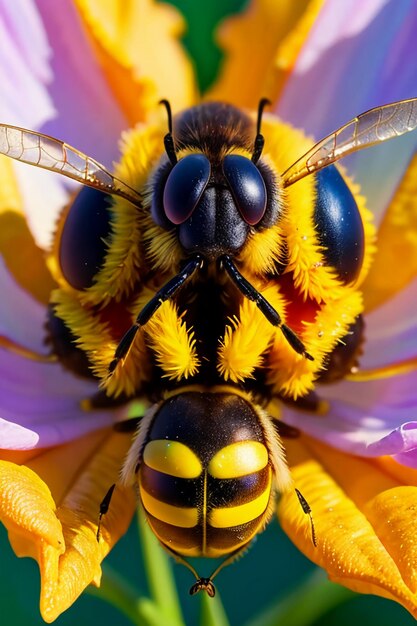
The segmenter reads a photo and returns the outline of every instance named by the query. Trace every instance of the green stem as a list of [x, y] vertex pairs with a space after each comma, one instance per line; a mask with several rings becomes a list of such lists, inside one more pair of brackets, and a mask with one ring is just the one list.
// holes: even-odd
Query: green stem
[[321, 570], [315, 570], [313, 574], [309, 577], [291, 594], [268, 609], [252, 621], [245, 626], [309, 626], [333, 608], [345, 602], [355, 596], [354, 592], [329, 581]]
[[152, 599], [159, 609], [165, 616], [164, 626], [168, 626], [168, 624], [183, 626], [184, 622], [174, 579], [168, 557], [161, 547], [159, 543], [147, 524], [144, 514], [139, 506], [138, 515], [138, 524], [142, 550], [144, 559], [144, 564]]
[[218, 592], [215, 597], [211, 598], [204, 592], [201, 593], [200, 616], [200, 626], [229, 626], [229, 622]]
[[141, 601], [137, 596], [137, 592], [127, 580], [105, 563], [102, 568], [102, 576], [100, 588], [91, 586], [87, 588], [88, 593], [105, 601], [115, 607], [129, 619], [134, 624], [138, 626], [143, 626], [148, 625], [148, 621], [144, 621], [145, 616], [141, 614], [142, 610], [138, 611]]

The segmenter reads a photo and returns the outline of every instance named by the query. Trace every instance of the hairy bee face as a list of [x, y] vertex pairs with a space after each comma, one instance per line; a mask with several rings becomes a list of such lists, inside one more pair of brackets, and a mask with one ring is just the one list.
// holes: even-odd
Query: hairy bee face
[[209, 103], [192, 108], [180, 115], [174, 122], [174, 134], [179, 157], [177, 162], [173, 164], [165, 158], [154, 173], [151, 212], [153, 218], [158, 225], [167, 230], [176, 229], [178, 240], [186, 253], [199, 252], [207, 259], [214, 260], [225, 254], [236, 254], [243, 248], [250, 231], [266, 229], [277, 221], [280, 211], [279, 191], [277, 178], [271, 169], [262, 160], [255, 163], [251, 160], [255, 130], [254, 122], [241, 111], [231, 106], [217, 103]]

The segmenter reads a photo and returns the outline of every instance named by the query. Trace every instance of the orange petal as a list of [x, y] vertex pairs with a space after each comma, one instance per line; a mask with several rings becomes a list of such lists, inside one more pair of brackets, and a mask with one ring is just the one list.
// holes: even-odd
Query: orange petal
[[145, 119], [149, 108], [153, 109], [160, 98], [170, 99], [174, 112], [194, 103], [196, 96], [195, 82], [191, 64], [178, 40], [184, 29], [183, 21], [179, 13], [172, 7], [157, 3], [152, 0], [139, 0], [127, 3], [121, 3], [117, 0], [76, 0], [79, 12], [93, 43], [107, 80], [123, 110], [131, 124]]
[[46, 484], [33, 471], [26, 467], [2, 460], [0, 464], [0, 519], [7, 529], [13, 548], [18, 556], [31, 556], [37, 559], [39, 546], [43, 544], [53, 547], [54, 552], [62, 554], [65, 546], [61, 526], [55, 514], [56, 509], [54, 501]]
[[306, 437], [288, 442], [287, 451], [295, 483], [311, 507], [316, 531], [317, 548], [312, 542], [309, 524], [294, 494], [287, 494], [281, 499], [278, 512], [283, 528], [295, 543], [310, 559], [327, 570], [330, 579], [358, 592], [369, 593], [396, 600], [417, 617], [417, 590], [415, 565], [417, 556], [414, 525], [417, 496], [417, 487], [403, 485], [391, 474], [381, 470], [381, 466], [376, 462], [344, 454]]
[[210, 99], [221, 99], [243, 107], [255, 109], [261, 97], [267, 97], [273, 101], [276, 100], [321, 7], [324, 0], [302, 0], [298, 2], [283, 0], [278, 3], [274, 0], [252, 0], [246, 11], [240, 16], [229, 18], [221, 25], [218, 38], [220, 47], [225, 51], [225, 58], [218, 80], [209, 94]]
[[99, 585], [101, 576], [101, 562], [120, 537], [127, 529], [136, 506], [134, 492], [117, 485], [113, 495], [108, 513], [103, 517], [99, 543], [96, 536], [101, 502], [112, 484], [117, 483], [124, 458], [131, 442], [131, 436], [107, 430], [94, 433], [63, 446], [44, 451], [28, 461], [27, 467], [0, 460], [0, 513], [7, 528], [13, 548], [19, 556], [33, 556], [38, 562], [41, 575], [41, 592], [40, 607], [44, 621], [51, 622], [70, 606], [89, 584]]
[[54, 284], [45, 264], [44, 252], [36, 246], [32, 235], [29, 229], [22, 211], [22, 204], [12, 164], [9, 158], [0, 157], [0, 253], [3, 257], [8, 268], [15, 278], [17, 283], [41, 302], [48, 303], [50, 291]]
[[365, 308], [367, 312], [379, 306], [409, 284], [417, 275], [417, 154], [411, 161], [407, 170], [395, 194], [380, 226], [378, 234], [377, 251], [370, 271], [363, 285], [363, 290], [365, 301]]

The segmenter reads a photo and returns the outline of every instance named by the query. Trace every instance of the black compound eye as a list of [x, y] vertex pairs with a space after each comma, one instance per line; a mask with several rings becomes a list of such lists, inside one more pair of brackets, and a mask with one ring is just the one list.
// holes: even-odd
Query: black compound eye
[[76, 197], [70, 208], [63, 227], [60, 240], [59, 259], [61, 270], [63, 275], [70, 285], [76, 289], [86, 289], [93, 284], [94, 278], [102, 266], [107, 250], [105, 241], [111, 230], [110, 219], [111, 215], [109, 210], [110, 196], [92, 188], [84, 187]]
[[203, 154], [191, 154], [179, 160], [177, 164], [172, 169], [167, 179], [163, 195], [163, 203], [166, 216], [173, 224], [178, 225], [183, 223], [189, 218], [196, 207], [208, 183], [211, 173], [211, 168], [209, 160]]
[[228, 155], [224, 158], [223, 165], [223, 171], [230, 188], [234, 200], [238, 209], [246, 223], [250, 225], [257, 225], [265, 214], [267, 199], [265, 183], [259, 170], [253, 162], [247, 158], [240, 155]]
[[327, 263], [335, 269], [340, 279], [347, 285], [358, 277], [362, 266], [364, 254], [364, 230], [361, 216], [355, 198], [340, 173], [333, 164], [316, 173], [316, 182], [317, 196], [314, 215], [320, 244], [325, 248], [324, 255]]

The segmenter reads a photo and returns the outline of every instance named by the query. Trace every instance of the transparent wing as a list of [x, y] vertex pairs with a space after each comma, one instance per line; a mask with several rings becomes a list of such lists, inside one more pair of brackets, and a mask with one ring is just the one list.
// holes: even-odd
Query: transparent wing
[[360, 115], [320, 141], [284, 172], [282, 176], [285, 188], [304, 177], [325, 167], [330, 164], [351, 153], [371, 146], [414, 130], [417, 126], [417, 98], [412, 98], [372, 109]]
[[46, 135], [25, 129], [0, 123], [0, 153], [19, 161], [62, 174], [81, 183], [95, 188], [109, 194], [121, 196], [136, 205], [141, 205], [141, 198], [140, 194], [107, 171], [105, 167], [90, 157], [61, 141]]

